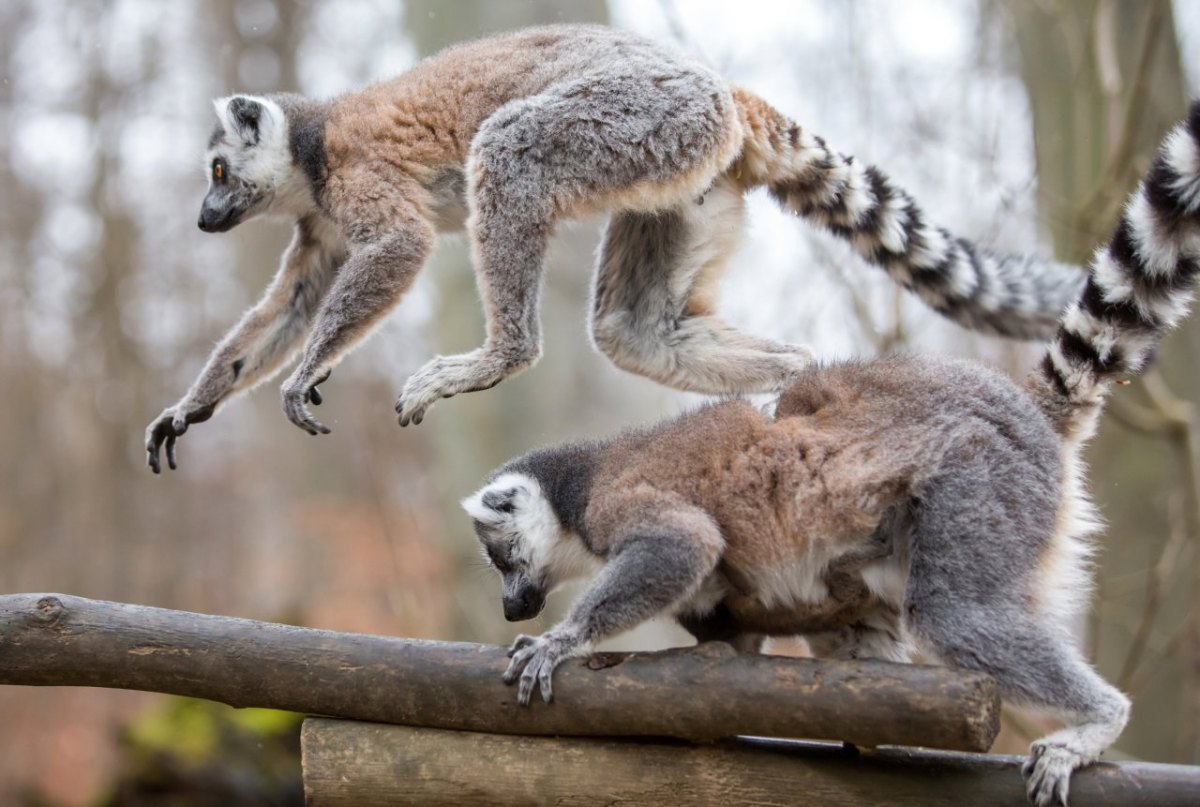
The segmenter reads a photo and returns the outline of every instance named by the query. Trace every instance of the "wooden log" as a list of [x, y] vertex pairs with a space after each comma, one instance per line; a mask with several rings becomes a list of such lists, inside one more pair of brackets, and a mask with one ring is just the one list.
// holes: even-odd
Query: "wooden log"
[[[1027, 806], [1020, 768], [1023, 758], [891, 748], [855, 754], [829, 744], [740, 739], [708, 745], [587, 738], [517, 737], [309, 718], [302, 729], [303, 775], [307, 807], [380, 807], [397, 804], [446, 805], [569, 805], [579, 807], [621, 804], [688, 806], [746, 804], [759, 806], [809, 804], [837, 807]], [[1076, 772], [1071, 783], [1071, 804], [1092, 807], [1195, 807], [1200, 793], [1200, 767], [1141, 763], [1099, 764]]]
[[934, 667], [872, 662], [838, 662], [738, 654], [723, 643], [661, 653], [605, 654], [568, 661], [555, 673], [555, 702], [521, 707], [499, 677], [508, 663], [503, 647], [411, 640], [327, 631], [56, 595], [0, 595], [0, 684], [77, 685], [147, 690], [200, 697], [235, 705], [276, 708], [320, 715], [438, 728], [532, 735], [654, 736], [701, 740], [738, 735], [838, 739], [864, 746], [907, 745], [986, 751], [997, 732], [999, 701], [994, 681], [987, 676]]

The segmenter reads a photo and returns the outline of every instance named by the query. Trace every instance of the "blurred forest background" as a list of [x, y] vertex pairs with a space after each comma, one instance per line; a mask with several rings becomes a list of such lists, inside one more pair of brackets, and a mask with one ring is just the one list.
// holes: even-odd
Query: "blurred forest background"
[[[764, 96], [842, 151], [881, 165], [941, 223], [986, 245], [1081, 261], [1106, 234], [1120, 202], [1200, 80], [1200, 3], [1123, 0], [791, 0], [787, 2], [516, 0], [286, 2], [282, 0], [7, 0], [0, 4], [0, 523], [0, 591], [53, 591], [160, 606], [406, 636], [501, 642], [513, 636], [456, 502], [500, 461], [542, 443], [602, 433], [679, 411], [697, 401], [614, 369], [589, 347], [584, 326], [589, 270], [600, 221], [564, 225], [554, 243], [544, 302], [546, 356], [535, 369], [489, 392], [442, 402], [419, 428], [398, 429], [391, 404], [405, 377], [431, 355], [474, 347], [482, 337], [482, 319], [462, 239], [446, 239], [412, 295], [323, 388], [332, 435], [312, 440], [287, 422], [271, 382], [180, 440], [180, 471], [154, 478], [144, 466], [145, 423], [184, 392], [212, 346], [268, 282], [290, 233], [286, 224], [257, 222], [216, 238], [194, 227], [204, 184], [200, 155], [212, 123], [211, 98], [233, 91], [296, 90], [322, 98], [392, 75], [450, 42], [541, 21], [603, 21], [676, 42]], [[1132, 692], [1136, 710], [1117, 752], [1143, 759], [1200, 763], [1200, 435], [1198, 429], [1200, 319], [1195, 318], [1161, 349], [1157, 371], [1120, 391], [1090, 454], [1095, 495], [1109, 523], [1101, 547], [1097, 604], [1080, 633], [1105, 676]], [[0, 689], [0, 804], [156, 804], [171, 776], [231, 783], [220, 804], [293, 804], [299, 795], [286, 763], [294, 720], [249, 712], [233, 719], [206, 705], [123, 691]], [[725, 284], [727, 316], [750, 331], [813, 345], [829, 359], [901, 349], [976, 356], [1021, 375], [1037, 348], [985, 339], [947, 325], [840, 246], [755, 197], [749, 235]], [[1036, 717], [1010, 714], [998, 750], [1019, 751], [1040, 730]], [[681, 641], [661, 626], [621, 640], [623, 647]], [[257, 785], [239, 767], [259, 766]]]

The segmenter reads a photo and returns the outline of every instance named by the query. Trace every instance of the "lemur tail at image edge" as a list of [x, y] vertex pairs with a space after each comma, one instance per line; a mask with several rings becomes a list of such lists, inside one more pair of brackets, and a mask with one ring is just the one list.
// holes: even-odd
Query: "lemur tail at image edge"
[[1057, 335], [1032, 378], [1036, 400], [1065, 439], [1084, 440], [1093, 433], [1109, 382], [1141, 371], [1160, 339], [1186, 315], [1200, 271], [1200, 141], [1200, 99], [1191, 103], [1187, 119], [1175, 126], [1167, 136], [1151, 168], [1129, 200], [1110, 242], [1095, 253], [1090, 276], [1081, 296], [1064, 314]]

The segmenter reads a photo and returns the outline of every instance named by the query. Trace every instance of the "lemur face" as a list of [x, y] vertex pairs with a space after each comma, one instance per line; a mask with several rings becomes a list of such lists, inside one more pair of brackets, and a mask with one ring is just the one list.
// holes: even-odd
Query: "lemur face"
[[209, 183], [198, 221], [199, 228], [206, 232], [225, 232], [245, 220], [266, 212], [303, 212], [291, 209], [305, 194], [305, 185], [301, 171], [295, 166], [288, 143], [287, 122], [283, 110], [271, 99], [234, 96], [215, 101], [218, 122], [209, 141], [205, 164]]
[[520, 621], [533, 618], [544, 608], [547, 593], [564, 581], [555, 562], [560, 545], [571, 538], [564, 533], [558, 519], [536, 480], [523, 474], [504, 473], [461, 503], [465, 511], [472, 517], [485, 559], [503, 578], [503, 612], [507, 621]]

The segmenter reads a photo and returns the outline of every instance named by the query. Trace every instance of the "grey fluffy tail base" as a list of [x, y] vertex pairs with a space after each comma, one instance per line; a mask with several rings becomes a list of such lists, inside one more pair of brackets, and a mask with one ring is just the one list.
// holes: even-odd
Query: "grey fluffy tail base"
[[1078, 300], [1065, 313], [1056, 336], [1033, 377], [1039, 400], [1061, 433], [1067, 435], [1091, 431], [1109, 381], [1138, 373], [1149, 359], [1159, 339], [1185, 316], [1200, 272], [1200, 99], [1191, 104], [1187, 119], [1176, 125], [1164, 140], [1148, 172], [1129, 199], [1109, 243], [1094, 254], [1088, 280]]

